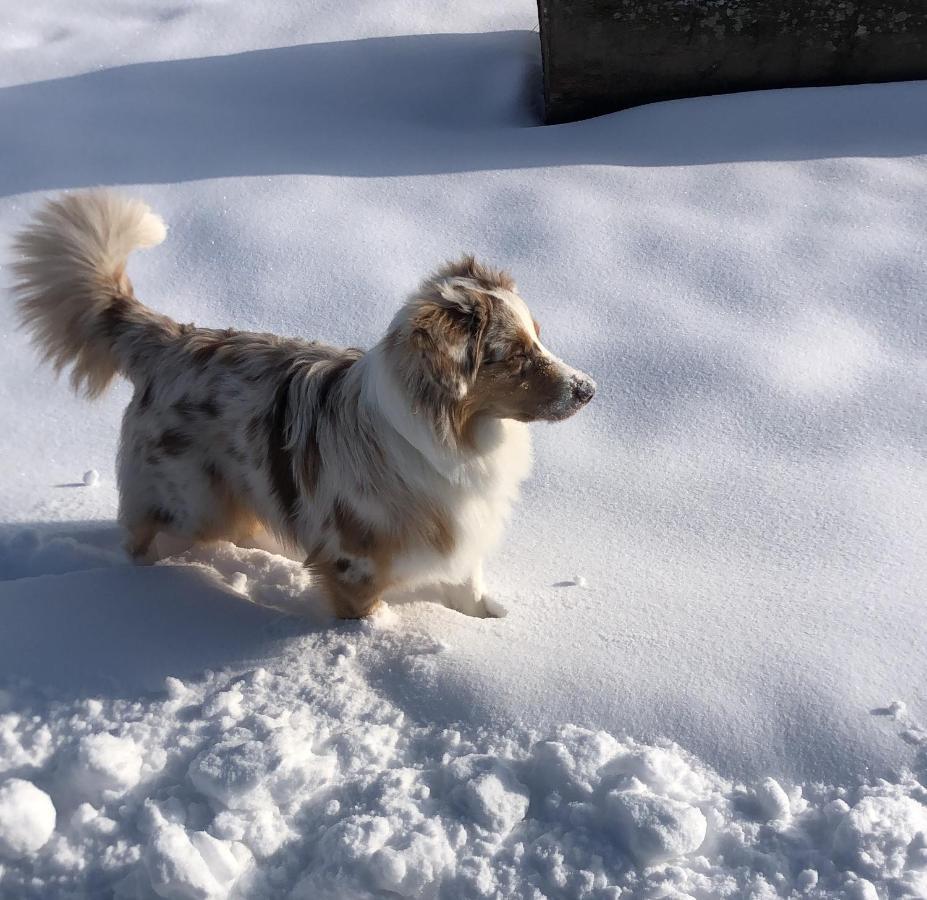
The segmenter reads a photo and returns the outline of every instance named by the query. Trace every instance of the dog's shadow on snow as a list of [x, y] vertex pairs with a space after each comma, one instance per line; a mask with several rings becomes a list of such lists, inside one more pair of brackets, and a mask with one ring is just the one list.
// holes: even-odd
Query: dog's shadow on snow
[[22, 679], [68, 694], [99, 693], [110, 696], [130, 696], [138, 692], [162, 690], [166, 676], [199, 675], [203, 670], [245, 666], [270, 654], [283, 640], [336, 624], [319, 598], [301, 592], [301, 568], [296, 562], [258, 550], [248, 551], [221, 545], [188, 552], [177, 564], [140, 567], [130, 564], [119, 548], [121, 534], [115, 523], [73, 523], [58, 526], [32, 524], [0, 527], [0, 681]]
[[581, 164], [668, 166], [750, 160], [808, 159], [841, 156], [906, 156], [927, 149], [927, 119], [921, 114], [927, 91], [923, 83], [753, 93], [656, 104], [564, 126], [538, 127], [541, 75], [537, 34], [511, 32], [402, 36], [296, 46], [206, 58], [145, 63], [0, 89], [0, 118], [5, 124], [0, 141], [0, 193], [4, 195], [98, 184], [172, 182], [230, 176], [313, 174], [370, 177]]

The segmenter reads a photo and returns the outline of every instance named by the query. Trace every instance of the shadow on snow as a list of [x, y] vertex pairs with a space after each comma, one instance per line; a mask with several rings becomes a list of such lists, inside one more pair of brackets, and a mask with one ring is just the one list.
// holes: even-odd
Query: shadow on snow
[[927, 150], [927, 120], [921, 115], [927, 91], [923, 83], [763, 92], [662, 103], [562, 126], [536, 127], [540, 77], [536, 34], [515, 32], [405, 36], [305, 45], [207, 58], [145, 63], [0, 89], [0, 118], [6, 125], [0, 144], [0, 195], [100, 184], [170, 182], [222, 177], [308, 174], [373, 177], [584, 164], [670, 166], [753, 160], [785, 160], [853, 156], [905, 156]]
[[317, 629], [323, 618], [315, 608], [307, 608], [307, 617], [298, 618], [246, 598], [223, 582], [214, 569], [195, 564], [142, 567], [131, 565], [119, 550], [120, 532], [115, 523], [97, 524], [68, 523], [55, 526], [37, 525], [3, 526], [0, 537], [0, 680], [24, 679], [66, 694], [102, 693], [111, 696], [132, 696], [140, 691], [162, 691], [166, 676], [200, 675], [206, 668], [243, 667], [273, 653], [282, 640]]

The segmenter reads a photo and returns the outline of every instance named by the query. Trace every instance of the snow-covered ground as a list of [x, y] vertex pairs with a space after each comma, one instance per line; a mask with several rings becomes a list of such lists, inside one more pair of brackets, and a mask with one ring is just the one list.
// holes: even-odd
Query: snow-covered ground
[[364, 346], [376, 340], [402, 296], [438, 261], [466, 248], [513, 271], [553, 350], [598, 379], [598, 398], [574, 420], [536, 430], [536, 471], [487, 575], [507, 617], [477, 621], [427, 603], [396, 604], [360, 624], [334, 623], [313, 597], [299, 563], [259, 550], [204, 547], [145, 570], [129, 567], [119, 550], [113, 465], [125, 384], [92, 406], [55, 381], [15, 329], [9, 301], [0, 306], [0, 871], [0, 898], [52, 898], [675, 897], [927, 897], [927, 614], [927, 118], [927, 84], [907, 84], [764, 93], [662, 104], [558, 128], [536, 128], [538, 49], [533, 2], [300, 3], [32, 0], [0, 12], [0, 232], [5, 242], [49, 191], [117, 183], [147, 199], [172, 226], [167, 243], [129, 263], [139, 297], [182, 321], [258, 328]]

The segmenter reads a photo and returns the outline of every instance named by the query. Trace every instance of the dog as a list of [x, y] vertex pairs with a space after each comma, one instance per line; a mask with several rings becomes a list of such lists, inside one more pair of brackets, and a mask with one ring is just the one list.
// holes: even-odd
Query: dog
[[532, 461], [527, 422], [564, 420], [585, 406], [595, 394], [594, 380], [550, 354], [511, 276], [466, 257], [438, 268], [401, 306], [381, 340], [367, 352], [267, 334], [213, 329], [178, 323], [145, 307], [136, 297], [125, 267], [131, 250], [159, 245], [166, 235], [166, 225], [145, 203], [102, 189], [67, 194], [46, 204], [15, 240], [14, 289], [21, 321], [57, 372], [70, 365], [73, 388], [96, 398], [118, 374], [133, 382], [135, 392], [124, 414], [118, 458], [119, 520], [127, 534], [126, 550], [136, 562], [152, 562], [152, 543], [159, 531], [193, 541], [248, 541], [262, 526], [299, 551], [338, 617], [360, 618], [372, 613], [387, 590], [433, 587], [446, 606], [471, 615], [491, 616], [496, 608], [484, 592], [480, 561], [496, 542]]

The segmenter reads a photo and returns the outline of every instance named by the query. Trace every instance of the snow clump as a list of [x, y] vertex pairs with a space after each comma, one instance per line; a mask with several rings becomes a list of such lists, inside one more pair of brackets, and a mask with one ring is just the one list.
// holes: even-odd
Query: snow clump
[[12, 778], [0, 784], [0, 857], [12, 860], [35, 854], [48, 842], [55, 828], [56, 820], [56, 809], [49, 795], [27, 780]]

